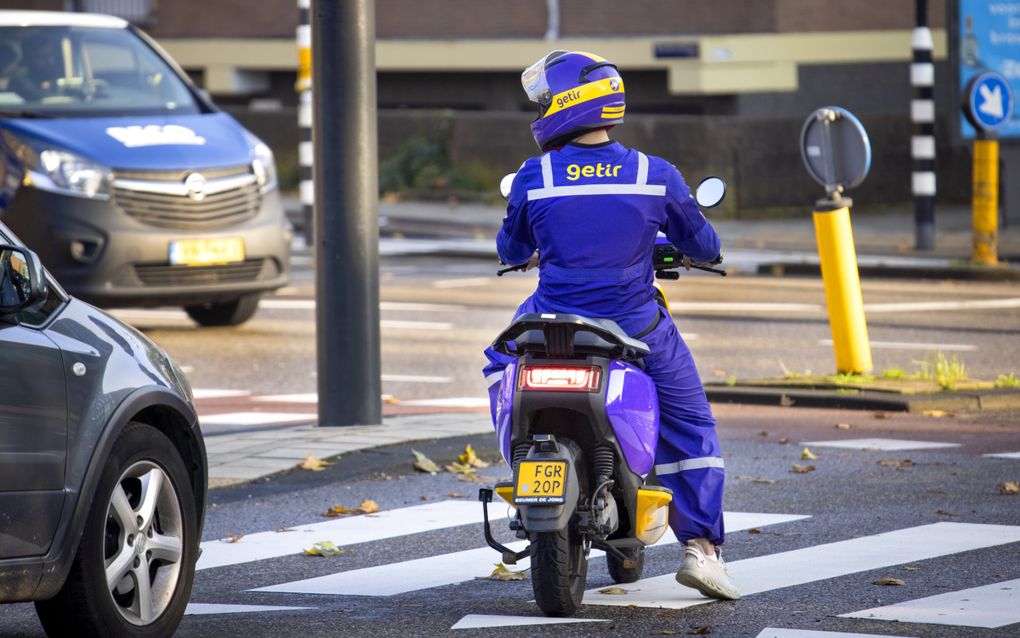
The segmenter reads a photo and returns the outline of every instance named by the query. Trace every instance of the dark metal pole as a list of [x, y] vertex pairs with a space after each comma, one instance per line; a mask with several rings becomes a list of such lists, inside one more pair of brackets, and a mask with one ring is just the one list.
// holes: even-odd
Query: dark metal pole
[[916, 0], [916, 18], [912, 41], [913, 51], [913, 61], [910, 72], [914, 95], [911, 105], [911, 117], [914, 128], [911, 144], [913, 163], [912, 184], [915, 206], [915, 247], [919, 250], [932, 250], [935, 244], [935, 221], [934, 200], [936, 193], [934, 120], [935, 106], [933, 98], [934, 70], [932, 51], [933, 45], [931, 32], [927, 25], [927, 0]]
[[374, 51], [374, 0], [313, 0], [312, 10], [315, 225], [317, 322], [318, 396], [319, 426], [377, 424], [381, 422], [381, 367], [380, 360], [377, 189], [376, 81]]

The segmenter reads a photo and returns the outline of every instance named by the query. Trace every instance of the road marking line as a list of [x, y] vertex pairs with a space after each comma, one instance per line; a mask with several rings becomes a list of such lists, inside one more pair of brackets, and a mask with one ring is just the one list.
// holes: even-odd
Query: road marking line
[[[877, 569], [1005, 544], [1020, 542], [1020, 526], [941, 522], [816, 546], [727, 563], [727, 568], [732, 581], [743, 596], [824, 580]], [[609, 606], [629, 606], [679, 609], [714, 602], [695, 591], [677, 584], [673, 573], [618, 586], [628, 590], [628, 595], [607, 596], [591, 589], [585, 592], [584, 603]]]
[[[413, 591], [460, 583], [486, 577], [491, 573], [493, 561], [498, 558], [498, 553], [488, 547], [474, 549], [343, 572], [256, 589], [251, 591], [287, 593], [368, 596], [391, 596]], [[725, 527], [730, 532], [808, 518], [806, 516], [759, 513], [728, 512], [723, 515]], [[672, 532], [667, 532], [656, 545], [664, 545], [678, 542]], [[530, 568], [530, 559], [524, 558], [510, 569], [523, 570]], [[527, 541], [516, 541], [506, 546], [515, 552], [527, 546]], [[590, 559], [605, 555], [601, 550], [591, 550]]]
[[[441, 501], [434, 503], [384, 511], [369, 515], [365, 515], [297, 526], [286, 532], [262, 532], [246, 535], [236, 542], [230, 543], [224, 539], [202, 542], [203, 552], [195, 569], [205, 569], [297, 554], [319, 541], [332, 540], [340, 547], [482, 522], [482, 511], [479, 503], [470, 501]], [[490, 516], [496, 515], [501, 508], [492, 505]]]
[[449, 331], [453, 329], [453, 324], [448, 322], [432, 322], [412, 321], [390, 320], [380, 320], [380, 328], [416, 330]]
[[183, 310], [125, 309], [112, 309], [106, 312], [127, 323], [137, 321], [167, 319], [192, 321]]
[[998, 453], [986, 454], [982, 456], [989, 458], [1018, 459], [1020, 459], [1020, 452], [1012, 452], [1010, 453]]
[[264, 395], [252, 397], [252, 401], [257, 402], [282, 403], [312, 404], [317, 404], [318, 400], [317, 393], [305, 393], [274, 395]]
[[408, 375], [389, 374], [383, 374], [380, 379], [385, 382], [423, 383], [438, 384], [447, 384], [453, 381], [452, 377], [434, 376]]
[[917, 450], [947, 448], [960, 447], [960, 444], [923, 441], [906, 440], [879, 438], [860, 438], [856, 439], [850, 439], [802, 442], [801, 445], [808, 446], [827, 447], [856, 450], [875, 451], [894, 451]]
[[1020, 578], [978, 587], [946, 593], [841, 615], [839, 617], [870, 619], [917, 623], [988, 628], [998, 628], [1020, 622]]
[[249, 613], [264, 612], [313, 610], [317, 608], [309, 607], [275, 606], [255, 605], [223, 604], [198, 603], [188, 603], [186, 608], [185, 615], [201, 615], [224, 614]]
[[315, 415], [304, 413], [252, 412], [232, 412], [234, 413], [217, 414], [201, 416], [200, 421], [201, 425], [263, 425], [279, 423], [312, 423], [315, 419]]
[[[380, 305], [380, 310], [393, 311], [424, 312], [462, 312], [466, 310], [466, 306], [449, 304], [382, 301]], [[263, 309], [304, 310], [314, 310], [316, 306], [316, 298], [306, 298], [290, 299], [274, 297], [264, 299], [260, 301], [259, 307]]]
[[808, 630], [777, 628], [768, 627], [761, 631], [755, 638], [891, 638], [893, 637], [883, 635], [837, 632], [831, 632], [816, 630]]
[[528, 616], [490, 615], [468, 614], [451, 627], [451, 629], [476, 629], [502, 627], [561, 624], [570, 623], [610, 622], [610, 619], [562, 618], [556, 618]]
[[442, 289], [489, 285], [491, 281], [491, 277], [475, 277], [471, 278], [460, 278], [454, 279], [438, 280], [431, 282], [431, 287]]
[[[914, 350], [931, 351], [975, 351], [979, 348], [975, 345], [965, 344], [948, 344], [926, 343], [896, 342], [874, 341], [870, 341], [871, 348], [878, 349]], [[833, 346], [833, 341], [830, 339], [819, 340], [819, 345], [828, 346]]]
[[243, 397], [250, 396], [250, 391], [243, 390], [210, 389], [196, 388], [193, 391], [193, 395], [196, 400], [225, 398], [236, 397]]
[[458, 398], [435, 399], [400, 401], [398, 405], [416, 407], [439, 407], [462, 408], [472, 408], [489, 407], [490, 403], [488, 398], [478, 397], [456, 397]]
[[1020, 308], [1020, 298], [1005, 298], [1001, 299], [980, 299], [922, 302], [886, 303], [864, 304], [864, 312], [883, 313], [940, 311], [953, 310], [998, 309]]
[[[864, 304], [864, 311], [870, 313], [903, 313], [935, 311], [990, 309], [1007, 309], [1020, 307], [1020, 298], [1005, 298], [1001, 299], [966, 299], [962, 300]], [[825, 312], [825, 305], [820, 304], [763, 302], [671, 302], [670, 307], [674, 314], [681, 314], [685, 312], [787, 312], [791, 313], [804, 312]]]
[[759, 302], [670, 302], [670, 309], [674, 315], [686, 312], [716, 311], [745, 312], [823, 312], [825, 309], [824, 305], [818, 304]]

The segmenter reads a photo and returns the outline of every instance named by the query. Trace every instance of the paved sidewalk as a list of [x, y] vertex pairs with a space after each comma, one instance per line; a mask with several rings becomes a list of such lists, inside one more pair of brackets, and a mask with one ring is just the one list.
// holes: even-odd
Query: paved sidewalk
[[250, 481], [292, 469], [310, 454], [320, 459], [360, 450], [407, 442], [491, 433], [492, 427], [488, 413], [441, 413], [406, 415], [395, 417], [384, 417], [382, 426], [320, 427], [306, 424], [251, 431], [206, 434], [205, 439], [208, 457], [210, 488], [222, 487]]

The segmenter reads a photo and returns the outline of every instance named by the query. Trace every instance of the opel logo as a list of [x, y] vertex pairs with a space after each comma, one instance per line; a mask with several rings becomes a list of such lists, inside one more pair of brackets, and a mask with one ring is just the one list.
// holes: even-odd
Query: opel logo
[[207, 181], [205, 177], [199, 173], [190, 173], [184, 181], [184, 185], [187, 190], [187, 196], [194, 201], [201, 201], [205, 198], [206, 194]]

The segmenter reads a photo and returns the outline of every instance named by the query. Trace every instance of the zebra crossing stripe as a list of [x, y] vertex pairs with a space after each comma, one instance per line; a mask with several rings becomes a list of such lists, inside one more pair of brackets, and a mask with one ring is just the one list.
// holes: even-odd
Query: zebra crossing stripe
[[[330, 540], [342, 547], [363, 543], [482, 522], [481, 504], [473, 501], [442, 501], [433, 503], [392, 510], [384, 510], [374, 514], [338, 519], [298, 526], [284, 531], [271, 531], [245, 535], [234, 542], [224, 539], [202, 542], [202, 554], [195, 568], [200, 570], [297, 554], [319, 541]], [[501, 506], [493, 503], [490, 507], [490, 517], [502, 516]]]
[[988, 458], [1016, 459], [1020, 459], [1020, 452], [1011, 452], [1009, 453], [994, 453], [982, 455], [985, 457]]
[[928, 597], [841, 615], [840, 617], [884, 620], [904, 622], [988, 628], [998, 628], [1020, 622], [1020, 579], [1017, 579]]
[[774, 628], [769, 627], [761, 631], [755, 638], [891, 638], [888, 636], [883, 635], [837, 632], [831, 632], [816, 630], [806, 630], [796, 629]]
[[188, 603], [186, 608], [185, 615], [203, 615], [226, 614], [289, 611], [302, 611], [316, 609], [309, 607], [277, 606], [255, 605], [227, 604], [199, 603]]
[[[1020, 541], [1020, 526], [944, 522], [915, 527], [732, 562], [727, 565], [729, 574], [736, 587], [744, 596], [862, 572]], [[593, 605], [646, 607], [679, 609], [714, 602], [695, 591], [678, 585], [671, 573], [619, 586], [628, 591], [626, 595], [604, 595], [595, 590], [585, 591], [584, 603]]]
[[[499, 560], [499, 554], [489, 547], [474, 549], [343, 572], [256, 589], [251, 591], [266, 592], [362, 596], [391, 596], [413, 591], [455, 584], [486, 577], [491, 573], [493, 564]], [[724, 517], [725, 528], [730, 532], [803, 519], [807, 516], [758, 513], [726, 512]], [[673, 534], [669, 531], [657, 544], [661, 545], [678, 542]], [[517, 541], [506, 546], [517, 552], [527, 546], [527, 541]], [[523, 559], [511, 569], [524, 570], [531, 566], [529, 559]], [[589, 558], [597, 558], [605, 555], [602, 551], [592, 549]]]
[[554, 618], [534, 616], [482, 615], [477, 614], [468, 614], [451, 627], [451, 629], [474, 629], [519, 626], [544, 625], [575, 623], [606, 622], [612, 622], [608, 619], [564, 618]]
[[876, 451], [899, 451], [933, 449], [960, 447], [960, 444], [922, 441], [876, 438], [859, 438], [855, 439], [847, 439], [823, 441], [811, 441], [801, 442], [801, 445], [815, 447], [829, 447], [855, 450]]

